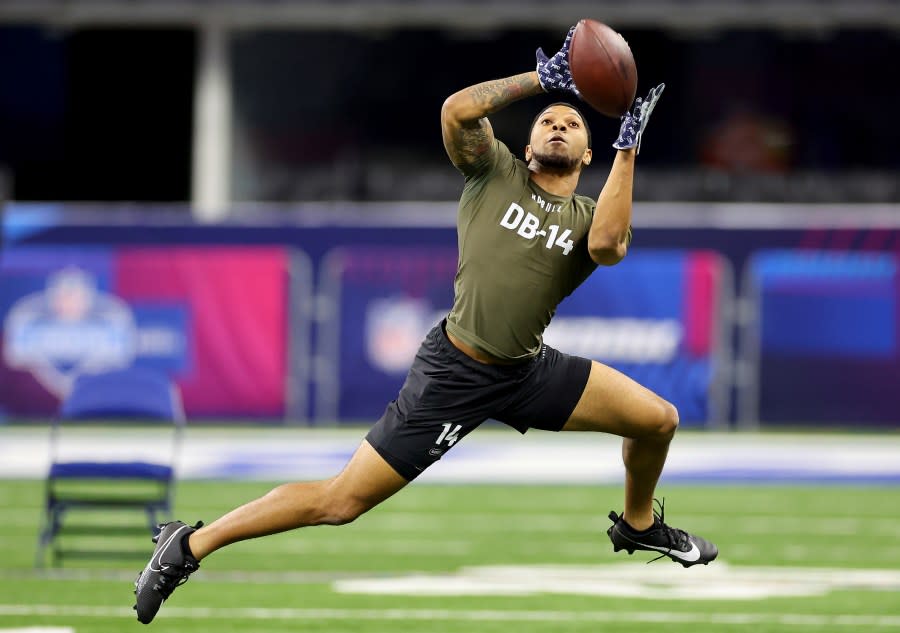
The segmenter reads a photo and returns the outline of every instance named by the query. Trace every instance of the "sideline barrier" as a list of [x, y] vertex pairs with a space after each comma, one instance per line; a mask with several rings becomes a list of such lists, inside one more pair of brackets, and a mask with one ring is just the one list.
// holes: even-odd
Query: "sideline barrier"
[[[900, 256], [900, 205], [822, 205], [637, 203], [634, 211], [635, 235], [630, 254], [620, 267], [633, 261], [635, 255], [656, 250], [709, 251], [718, 253], [725, 271], [742, 271], [732, 292], [723, 286], [721, 297], [737, 296], [737, 309], [731, 312], [727, 300], [720, 301], [720, 330], [712, 339], [721, 342], [715, 355], [708, 416], [712, 423], [753, 427], [762, 420], [806, 424], [831, 423], [900, 426], [900, 410], [893, 386], [884, 388], [887, 381], [898, 377], [894, 364], [868, 381], [849, 357], [823, 364], [848, 366], [845, 383], [803, 382], [803, 368], [785, 373], [797, 382], [791, 391], [779, 391], [781, 380], [769, 369], [757, 374], [750, 329], [755, 313], [748, 264], [755, 254], [772, 249], [797, 252], [819, 251]], [[309, 258], [303, 266], [312, 280], [323, 280], [327, 254], [335, 250], [382, 249], [390, 252], [416, 247], [433, 253], [456, 249], [455, 203], [334, 203], [306, 203], [288, 208], [261, 205], [239, 208], [232, 219], [214, 225], [194, 223], [184, 209], [129, 206], [118, 210], [89, 205], [7, 204], [4, 218], [5, 246], [44, 246], [56, 249], [86, 243], [113, 248], [166, 244], [227, 247], [265, 246], [300, 250]], [[317, 410], [312, 404], [322, 401], [319, 382], [332, 379], [335, 370], [325, 352], [310, 361], [311, 345], [321, 330], [328, 332], [329, 297], [324, 293], [297, 300], [304, 288], [312, 292], [312, 281], [290, 282], [302, 286], [299, 293], [292, 292], [289, 368], [286, 374], [287, 419], [302, 421], [335, 409], [333, 403]], [[762, 411], [747, 405], [749, 392], [764, 395]], [[857, 391], [867, 394], [863, 403], [869, 412], [859, 416]], [[832, 406], [818, 406], [824, 389]], [[621, 268], [615, 267], [595, 274], [599, 278]], [[316, 423], [334, 423], [334, 419], [319, 418]], [[332, 402], [338, 401], [332, 386]]]
[[683, 426], [717, 426], [727, 419], [730, 393], [730, 348], [727, 338], [731, 329], [731, 316], [734, 312], [734, 276], [727, 261], [720, 254], [710, 251], [644, 249], [635, 251], [616, 267], [598, 269], [586, 282], [561, 304], [545, 335], [547, 343], [570, 353], [600, 361], [621, 371], [674, 404], [677, 408]]
[[[722, 340], [729, 327], [721, 315], [732, 313], [733, 277], [723, 257], [709, 251], [647, 250], [632, 254], [619, 266], [600, 269], [561, 304], [545, 336], [549, 345], [614, 366], [676, 404], [684, 425], [715, 424], [724, 419], [728, 402], [727, 368], [729, 347]], [[375, 421], [397, 394], [425, 333], [450, 311], [456, 264], [456, 251], [434, 249], [366, 247], [331, 251], [323, 260], [319, 302], [325, 312], [320, 320], [317, 359], [316, 418], [324, 420]]]
[[[300, 255], [279, 247], [135, 247], [101, 248], [69, 245], [65, 247], [24, 247], [5, 251], [0, 258], [0, 317], [3, 329], [0, 346], [0, 412], [10, 416], [52, 416], [79, 374], [132, 366], [152, 368], [173, 377], [182, 392], [186, 414], [191, 417], [251, 417], [284, 418], [289, 406], [303, 411], [302, 392], [287, 397], [289, 283], [294, 306], [310, 303], [309, 263]], [[304, 311], [295, 309], [291, 317], [297, 332], [303, 334]], [[303, 368], [310, 365], [294, 359], [295, 380], [304, 379]], [[308, 343], [292, 347], [294, 356], [309, 349]]]
[[897, 255], [889, 253], [855, 253], [843, 251], [805, 251], [763, 250], [754, 255], [745, 272], [747, 319], [742, 331], [742, 344], [748, 380], [742, 384], [738, 394], [742, 420], [768, 425], [862, 422], [868, 424], [889, 424], [898, 420], [900, 361], [898, 306], [900, 299], [900, 280]]
[[380, 417], [388, 403], [396, 397], [422, 340], [430, 328], [450, 311], [453, 298], [453, 282], [457, 265], [456, 251], [449, 249], [391, 248], [379, 246], [333, 250], [324, 257], [319, 287], [320, 304], [325, 312], [319, 322], [319, 335], [317, 339], [316, 419], [326, 420], [374, 422]]

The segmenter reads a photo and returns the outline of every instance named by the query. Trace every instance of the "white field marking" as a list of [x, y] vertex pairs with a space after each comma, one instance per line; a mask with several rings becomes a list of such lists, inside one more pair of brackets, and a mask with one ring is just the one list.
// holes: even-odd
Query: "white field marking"
[[[304, 539], [302, 534], [293, 539], [281, 538], [275, 541], [257, 541], [245, 545], [245, 551], [257, 553], [276, 553], [284, 555], [322, 553], [338, 556], [344, 555], [357, 556], [361, 553], [371, 553], [374, 546], [380, 553], [389, 554], [437, 557], [464, 556], [473, 550], [473, 542], [460, 540], [420, 539], [410, 541], [398, 539], [379, 539], [375, 541], [368, 539], [354, 539], [350, 533], [346, 532], [329, 538]], [[78, 544], [86, 548], [103, 549], [110, 547], [110, 540], [97, 537], [79, 537]], [[147, 540], [147, 558], [153, 553], [152, 544], [148, 533]]]
[[437, 596], [499, 595], [506, 596], [525, 596], [543, 594], [556, 594], [680, 600], [759, 600], [777, 597], [799, 597], [822, 596], [836, 590], [900, 591], [900, 571], [889, 569], [793, 568], [783, 567], [740, 567], [717, 561], [709, 566], [696, 566], [688, 571], [679, 565], [662, 563], [649, 567], [632, 563], [590, 566], [534, 565], [465, 567], [454, 573], [347, 579], [336, 581], [333, 586], [337, 592], [386, 595]]
[[75, 633], [75, 629], [68, 627], [28, 627], [24, 628], [0, 628], [0, 633]]
[[[825, 558], [833, 560], [857, 561], [860, 557], [860, 550], [859, 546], [849, 545], [835, 546], [819, 544], [810, 545], [795, 543], [790, 543], [774, 548], [770, 546], [761, 547], [757, 549], [758, 553], [762, 551], [771, 552], [778, 558], [786, 559], [792, 561], [799, 561], [813, 559], [821, 560]], [[880, 562], [900, 560], [900, 546], [883, 547], [869, 544], [871, 550]]]
[[[764, 557], [765, 560], [786, 560], [794, 562], [814, 561], [819, 564], [825, 560], [833, 562], [846, 561], [859, 564], [861, 552], [859, 546], [847, 545], [836, 546], [829, 544], [817, 544], [809, 545], [794, 543], [785, 543], [775, 546], [765, 543], [732, 543], [727, 546], [727, 553], [731, 559], [743, 559]], [[900, 560], [900, 546], [880, 547], [867, 552], [881, 565], [897, 567], [893, 563]], [[572, 553], [577, 553], [573, 548]], [[560, 548], [560, 552], [566, 551]]]
[[[558, 532], [563, 529], [605, 530], [611, 524], [606, 516], [547, 512], [540, 514], [514, 513], [461, 513], [393, 512], [385, 511], [363, 518], [360, 525], [369, 530], [391, 530], [412, 531], [446, 529], [449, 523], [471, 532]], [[900, 538], [900, 520], [887, 518], [871, 519], [833, 516], [823, 517], [769, 515], [757, 517], [685, 514], [673, 519], [673, 524], [680, 527], [689, 526], [691, 530], [702, 531], [728, 530], [731, 534], [771, 534], [775, 523], [780, 534], [854, 536], [862, 534]]]
[[[276, 547], [273, 551], [282, 551], [287, 550], [293, 553], [324, 552], [336, 555], [344, 553], [353, 554], [365, 553], [370, 554], [374, 551], [390, 554], [413, 554], [419, 556], [431, 556], [439, 558], [447, 556], [463, 556], [469, 554], [476, 549], [477, 542], [456, 540], [452, 541], [445, 541], [438, 538], [405, 544], [402, 540], [391, 541], [375, 540], [368, 538], [364, 541], [356, 541], [353, 545], [348, 547], [350, 540], [336, 538], [330, 541], [308, 542], [300, 547]], [[503, 546], [511, 552], [524, 551], [534, 551], [534, 543], [507, 543]]]
[[759, 516], [743, 517], [685, 515], [685, 520], [707, 529], [728, 529], [730, 533], [753, 534], [772, 534], [774, 524], [779, 534], [816, 534], [841, 536], [874, 535], [900, 538], [900, 523], [899, 519], [846, 517], [832, 517], [822, 518], [807, 516], [791, 517], [779, 516], [763, 517]]
[[[440, 539], [407, 542], [401, 541], [386, 541], [378, 540], [376, 545], [380, 553], [404, 555], [412, 554], [425, 558], [465, 556], [476, 550], [475, 541], [444, 541]], [[326, 553], [335, 556], [357, 556], [361, 554], [371, 554], [373, 545], [371, 540], [362, 542], [336, 538], [332, 541], [296, 541], [279, 544], [271, 550], [290, 554]], [[581, 559], [594, 559], [610, 550], [609, 540], [598, 538], [592, 541], [561, 541], [552, 546], [552, 550], [556, 553]], [[504, 545], [504, 551], [514, 554], [520, 553], [526, 554], [534, 551], [534, 542], [511, 542]]]
[[[263, 571], [200, 569], [191, 576], [205, 582], [268, 584], [316, 584], [329, 583], [341, 580], [371, 580], [373, 571]], [[23, 578], [65, 582], [72, 581], [133, 581], [135, 573], [128, 570], [95, 568], [49, 568], [29, 571], [0, 569], [0, 578], [18, 576]], [[779, 574], [796, 572], [831, 576], [851, 572], [871, 576], [876, 589], [884, 573], [898, 574], [895, 568], [879, 568], [857, 569], [806, 567], [795, 568], [791, 567], [762, 568], [741, 565], [740, 569], [751, 571], [760, 569], [777, 570]], [[662, 573], [683, 573], [679, 567], [662, 560], [653, 567], [652, 572], [633, 562], [641, 562], [637, 557], [622, 567], [635, 568], [639, 576], [649, 582]], [[566, 569], [568, 573], [576, 573], [586, 569], [606, 577], [613, 573], [619, 573], [619, 563], [592, 566], [572, 565], [556, 566]], [[585, 554], [584, 558], [608, 554], [607, 546], [586, 544], [570, 550], [565, 544], [560, 544], [560, 552], [575, 554]], [[739, 558], [746, 558], [760, 554], [761, 548], [754, 545], [733, 545], [728, 547], [728, 553]], [[413, 570], [378, 574], [382, 578], [405, 578], [409, 576], [429, 576], [429, 572]], [[712, 563], [712, 568], [728, 564], [719, 559]], [[515, 567], [523, 572], [531, 572], [531, 567]], [[699, 567], [688, 573], [694, 573], [705, 568]], [[547, 569], [545, 565], [534, 568]], [[677, 582], [683, 582], [683, 578], [679, 577]], [[811, 549], [810, 557], [816, 553]], [[647, 552], [649, 558], [653, 553]], [[623, 557], [621, 553], [615, 556]]]
[[305, 540], [301, 538], [290, 540], [284, 539], [277, 543], [277, 551], [285, 553], [317, 553], [358, 555], [360, 553], [371, 553], [375, 548], [379, 553], [396, 554], [413, 554], [419, 556], [435, 556], [440, 557], [454, 555], [465, 555], [472, 551], [472, 542], [459, 540], [445, 541], [440, 539], [398, 540], [364, 540], [348, 538], [345, 534], [343, 538]]
[[[564, 528], [606, 529], [610, 521], [604, 516], [573, 512], [550, 511], [540, 514], [504, 512], [477, 512], [459, 513], [444, 509], [440, 511], [403, 511], [379, 510], [362, 518], [357, 529], [394, 531], [419, 531], [423, 529], [444, 529], [450, 521], [462, 524], [468, 532], [499, 532], [498, 524], [502, 524], [502, 531], [529, 532], [558, 532]], [[728, 530], [731, 534], [771, 534], [775, 523], [780, 534], [815, 534], [841, 536], [856, 536], [861, 534], [900, 538], [900, 518], [873, 518], [838, 516], [787, 516], [776, 514], [745, 515], [741, 512], [740, 516], [704, 514], [686, 514], [678, 516], [674, 522], [675, 526], [687, 526], [696, 531]], [[38, 523], [33, 518], [17, 514], [3, 519], [6, 525], [38, 529]]]
[[[264, 546], [257, 545], [254, 551], [259, 553], [286, 554], [326, 553], [335, 556], [357, 556], [361, 554], [371, 554], [374, 543], [380, 553], [421, 556], [426, 558], [464, 556], [484, 546], [478, 544], [476, 540], [468, 541], [457, 540], [449, 541], [438, 539], [421, 539], [411, 542], [399, 540], [356, 540], [336, 535], [330, 539], [304, 540], [272, 542]], [[575, 558], [592, 560], [612, 549], [605, 535], [583, 541], [561, 540], [550, 546], [553, 552]], [[513, 554], [526, 554], [534, 552], [534, 541], [512, 541], [504, 544], [504, 551]]]
[[[226, 571], [202, 569], [193, 574], [192, 578], [201, 579], [205, 582], [221, 583], [254, 584], [323, 584], [350, 578], [368, 578], [372, 576], [373, 571], [242, 571], [236, 570]], [[0, 580], [37, 580], [51, 582], [91, 581], [96, 582], [134, 582], [136, 572], [121, 569], [87, 568], [48, 568], [37, 570], [0, 570]], [[408, 570], [404, 574], [417, 572]]]
[[[223, 620], [355, 620], [384, 621], [388, 620], [445, 621], [546, 622], [663, 623], [739, 625], [777, 624], [791, 626], [816, 627], [892, 628], [900, 628], [900, 617], [871, 614], [836, 614], [736, 613], [593, 611], [509, 610], [385, 609], [351, 609], [253, 608], [228, 607], [224, 608], [180, 607], [168, 606], [162, 610], [159, 619], [202, 619]], [[89, 618], [133, 618], [133, 612], [130, 608], [72, 605], [0, 605], [0, 616], [84, 617]]]

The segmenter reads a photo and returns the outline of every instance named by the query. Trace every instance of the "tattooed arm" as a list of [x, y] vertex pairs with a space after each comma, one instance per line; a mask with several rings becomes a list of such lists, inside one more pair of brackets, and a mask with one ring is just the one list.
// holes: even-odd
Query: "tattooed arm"
[[453, 164], [462, 171], [466, 171], [484, 160], [493, 147], [493, 132], [487, 116], [523, 98], [543, 93], [536, 72], [533, 71], [502, 79], [484, 82], [464, 89], [448, 97], [444, 103], [441, 112], [441, 123], [444, 146]]

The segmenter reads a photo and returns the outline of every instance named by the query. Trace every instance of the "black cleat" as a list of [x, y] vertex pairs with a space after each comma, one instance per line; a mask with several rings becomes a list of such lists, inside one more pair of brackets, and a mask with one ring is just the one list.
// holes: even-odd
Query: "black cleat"
[[624, 517], [611, 512], [608, 517], [614, 522], [607, 532], [615, 551], [626, 550], [630, 555], [636, 550], [643, 550], [659, 552], [660, 556], [654, 560], [666, 556], [685, 567], [700, 564], [706, 565], [718, 556], [717, 546], [703, 538], [666, 525], [664, 521], [664, 503], [658, 503], [660, 512], [654, 511], [654, 526], [647, 531], [637, 533], [625, 522]]
[[137, 619], [146, 625], [152, 621], [162, 604], [176, 588], [188, 580], [189, 575], [199, 568], [199, 561], [184, 551], [181, 540], [203, 525], [201, 521], [192, 527], [178, 521], [158, 525], [161, 532], [151, 540], [157, 544], [151, 559], [135, 581], [136, 602], [134, 609], [137, 613]]

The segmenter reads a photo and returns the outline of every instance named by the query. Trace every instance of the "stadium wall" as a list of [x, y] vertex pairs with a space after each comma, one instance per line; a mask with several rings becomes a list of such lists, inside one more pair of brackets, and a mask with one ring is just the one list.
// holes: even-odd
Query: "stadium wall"
[[[455, 261], [454, 204], [360, 205], [338, 203], [290, 209], [255, 209], [218, 225], [196, 224], [179, 210], [50, 205], [9, 205], [4, 216], [3, 258], [0, 262], [0, 317], [3, 321], [0, 414], [12, 420], [50, 416], [74, 371], [95, 369], [111, 359], [81, 358], [71, 333], [101, 332], [88, 309], [81, 307], [82, 330], [37, 329], [40, 319], [78, 323], [71, 311], [87, 299], [124, 307], [124, 324], [105, 332], [113, 361], [147, 363], [174, 374], [182, 388], [188, 415], [195, 421], [224, 419], [323, 425], [373, 421], [397, 392], [422, 333], [450, 307]], [[546, 338], [551, 345], [613, 364], [676, 403], [686, 426], [900, 425], [894, 386], [900, 377], [897, 310], [900, 213], [896, 208], [810, 209], [741, 206], [718, 211], [702, 205], [637, 208], [634, 247], [625, 264], [599, 272], [562, 304]], [[68, 270], [69, 307], [48, 308], [48, 290]]]

